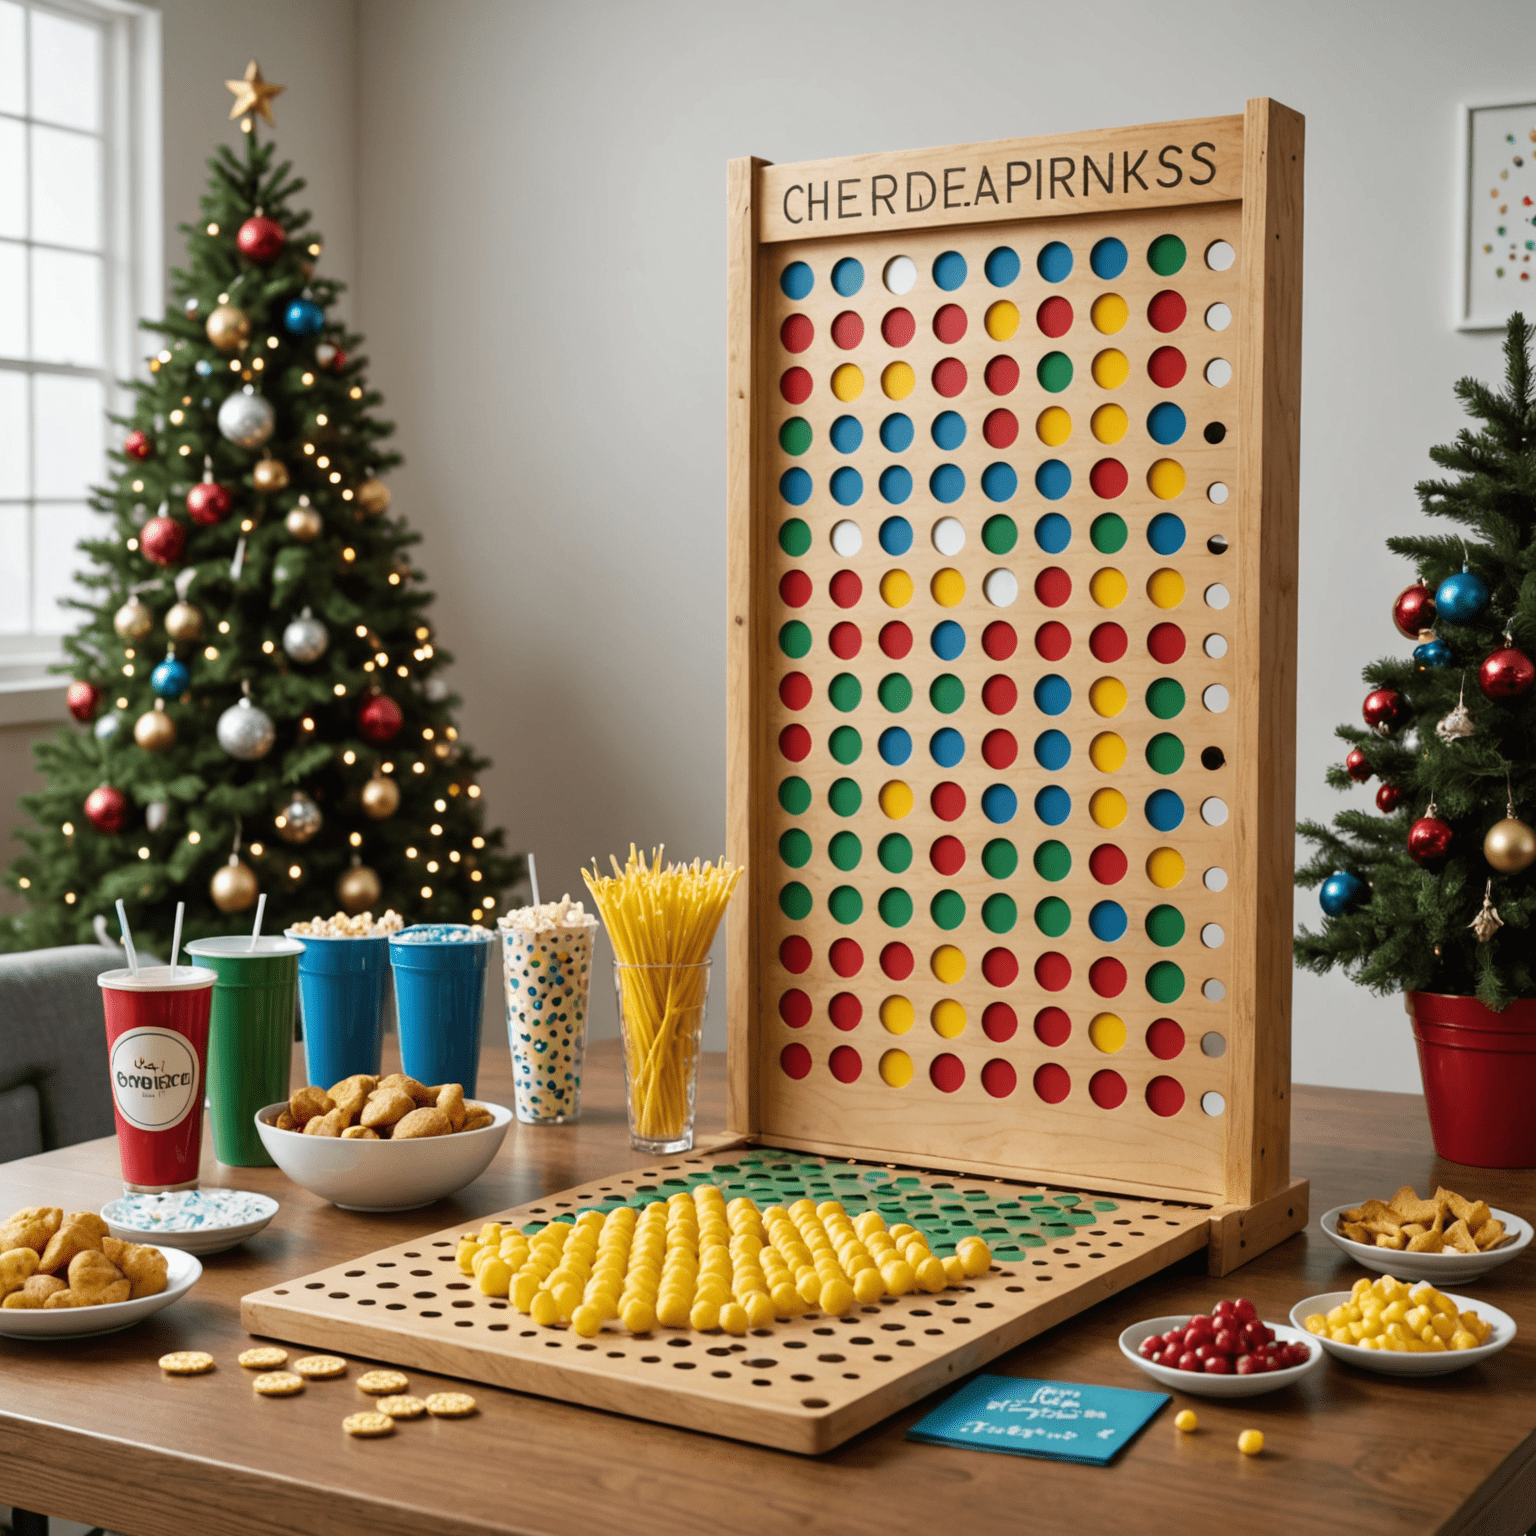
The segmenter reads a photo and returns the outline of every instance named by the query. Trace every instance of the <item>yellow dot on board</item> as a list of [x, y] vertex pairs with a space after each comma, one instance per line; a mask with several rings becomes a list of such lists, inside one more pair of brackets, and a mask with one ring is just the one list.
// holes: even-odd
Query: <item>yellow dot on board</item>
[[1036, 435], [1043, 444], [1054, 447], [1064, 444], [1071, 435], [1072, 425], [1069, 413], [1060, 406], [1052, 406], [1041, 412], [1036, 423]]
[[1185, 488], [1187, 476], [1182, 465], [1173, 459], [1160, 459], [1154, 463], [1148, 471], [1147, 480], [1148, 487], [1156, 497], [1162, 500], [1171, 500], [1181, 494]]
[[1114, 389], [1125, 383], [1129, 375], [1129, 363], [1124, 353], [1111, 347], [1097, 354], [1092, 363], [1092, 372], [1095, 383], [1106, 389]]
[[1097, 826], [1106, 829], [1111, 829], [1123, 823], [1128, 813], [1128, 805], [1125, 797], [1119, 790], [1104, 787], [1094, 793], [1089, 802], [1090, 817]]
[[1153, 573], [1147, 583], [1147, 594], [1158, 608], [1171, 609], [1178, 607], [1186, 595], [1186, 585], [1184, 579], [1178, 572], [1168, 568], [1163, 568]]
[[945, 1039], [954, 1039], [964, 1032], [967, 1020], [966, 1011], [960, 1003], [953, 999], [943, 999], [934, 1005], [930, 1017], [933, 1030]]
[[1121, 736], [1112, 732], [1104, 732], [1094, 737], [1089, 748], [1090, 760], [1097, 769], [1105, 773], [1118, 771], [1125, 763], [1127, 754], [1126, 744]]
[[893, 995], [884, 999], [880, 1006], [879, 1015], [882, 1026], [891, 1034], [904, 1034], [912, 1028], [915, 1021], [915, 1008], [909, 999], [900, 995]]
[[1091, 419], [1091, 429], [1096, 441], [1105, 444], [1113, 444], [1123, 440], [1129, 425], [1127, 413], [1118, 404], [1106, 404], [1096, 409]]
[[1090, 314], [1095, 329], [1104, 334], [1113, 334], [1123, 328], [1128, 319], [1129, 312], [1127, 302], [1117, 293], [1103, 293], [1094, 301]]
[[1126, 1044], [1127, 1030], [1122, 1018], [1106, 1011], [1095, 1016], [1089, 1026], [1089, 1038], [1094, 1047], [1107, 1055], [1117, 1052]]
[[913, 791], [904, 781], [888, 781], [879, 791], [879, 801], [882, 812], [890, 819], [902, 819], [911, 813], [914, 803]]
[[1091, 577], [1089, 587], [1092, 598], [1100, 607], [1112, 609], [1119, 606], [1126, 598], [1128, 591], [1128, 583], [1122, 572], [1114, 568], [1102, 568]]
[[1118, 679], [1110, 677], [1096, 679], [1089, 689], [1089, 704], [1100, 717], [1112, 718], [1122, 712], [1126, 705], [1128, 697], [1125, 685]]
[[946, 984], [954, 984], [963, 979], [966, 969], [966, 962], [963, 953], [954, 945], [941, 945], [933, 952], [930, 963], [932, 972], [936, 979]]
[[1184, 859], [1174, 848], [1162, 847], [1153, 851], [1147, 858], [1146, 869], [1148, 877], [1155, 886], [1164, 889], [1172, 889], [1181, 883], [1186, 873], [1186, 864]]
[[883, 393], [892, 400], [904, 399], [911, 394], [915, 386], [915, 373], [911, 366], [903, 361], [896, 361], [886, 367], [881, 376], [881, 385]]
[[966, 588], [964, 579], [960, 572], [952, 568], [945, 568], [936, 573], [930, 583], [931, 594], [936, 602], [945, 607], [956, 607], [963, 601]]
[[999, 300], [991, 305], [986, 312], [985, 321], [985, 328], [990, 338], [997, 341], [1005, 341], [1013, 337], [1019, 328], [1020, 318], [1018, 308], [1011, 301]]
[[906, 606], [913, 596], [914, 586], [912, 579], [906, 571], [899, 569], [892, 569], [884, 574], [880, 583], [880, 593], [883, 601], [890, 607], [897, 608]]
[[900, 1088], [910, 1083], [914, 1072], [912, 1059], [905, 1051], [895, 1049], [884, 1052], [879, 1063], [879, 1071], [882, 1081], [889, 1086]]
[[862, 371], [855, 365], [850, 363], [839, 366], [833, 373], [831, 386], [834, 395], [839, 401], [850, 402], [859, 398], [863, 391], [864, 381]]

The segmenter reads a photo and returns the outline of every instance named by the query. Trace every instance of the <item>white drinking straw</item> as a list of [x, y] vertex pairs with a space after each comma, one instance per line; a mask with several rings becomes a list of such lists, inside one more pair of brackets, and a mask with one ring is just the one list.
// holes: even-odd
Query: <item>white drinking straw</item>
[[178, 902], [175, 918], [173, 933], [173, 946], [170, 964], [170, 979], [173, 983], [176, 979], [177, 965], [185, 903]]
[[119, 898], [116, 902], [116, 910], [120, 925], [120, 931], [132, 975], [136, 980], [139, 975], [139, 969], [136, 952], [127, 918], [123, 899]]
[[266, 893], [262, 892], [259, 897], [250, 945], [248, 951], [254, 954], [260, 934], [266, 900]]
[[532, 901], [535, 906], [540, 906], [539, 887], [536, 869], [536, 859], [534, 854], [530, 852], [527, 856], [527, 862], [531, 885]]

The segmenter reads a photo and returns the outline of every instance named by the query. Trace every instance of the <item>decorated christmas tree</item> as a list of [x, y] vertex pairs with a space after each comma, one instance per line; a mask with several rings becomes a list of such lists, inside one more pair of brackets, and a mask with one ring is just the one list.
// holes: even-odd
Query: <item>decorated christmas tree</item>
[[112, 483], [93, 498], [106, 526], [89, 542], [82, 625], [67, 640], [70, 709], [78, 723], [35, 749], [47, 787], [21, 802], [36, 824], [19, 834], [30, 849], [6, 874], [29, 908], [0, 928], [0, 945], [22, 948], [91, 940], [94, 918], [125, 898], [140, 944], [167, 950], [174, 898], [187, 899], [186, 938], [232, 931], [265, 890], [271, 927], [335, 910], [397, 909], [407, 921], [486, 919], [518, 872], [498, 830], [485, 832], [477, 775], [487, 765], [458, 737], [445, 670], [452, 658], [436, 645], [428, 613], [432, 602], [406, 552], [420, 537], [390, 511], [391, 494], [381, 476], [398, 463], [353, 334], [332, 313], [343, 285], [320, 274], [322, 240], [291, 202], [304, 186], [255, 131], [277, 91], [252, 63], [234, 89], [245, 153], [217, 149], [198, 227], [186, 226], [187, 266], [172, 273], [173, 309], [145, 327], [162, 339], [133, 395]]
[[1535, 998], [1536, 832], [1536, 697], [1531, 652], [1536, 649], [1536, 404], [1531, 361], [1532, 328], [1517, 314], [1507, 325], [1503, 392], [1466, 377], [1454, 391], [1479, 425], [1429, 453], [1446, 477], [1419, 483], [1417, 493], [1426, 514], [1459, 525], [1459, 532], [1388, 539], [1388, 548], [1412, 562], [1418, 577], [1396, 599], [1391, 615], [1413, 652], [1376, 661], [1364, 669], [1363, 726], [1341, 726], [1336, 733], [1351, 749], [1327, 776], [1334, 787], [1351, 790], [1376, 778], [1375, 810], [1342, 810], [1331, 827], [1304, 821], [1299, 830], [1317, 851], [1297, 873], [1298, 885], [1318, 886], [1326, 919], [1318, 933], [1303, 929], [1294, 947], [1298, 962], [1317, 972], [1342, 964], [1357, 981], [1379, 992], [1398, 990], [1471, 996], [1498, 1010], [1515, 998]]

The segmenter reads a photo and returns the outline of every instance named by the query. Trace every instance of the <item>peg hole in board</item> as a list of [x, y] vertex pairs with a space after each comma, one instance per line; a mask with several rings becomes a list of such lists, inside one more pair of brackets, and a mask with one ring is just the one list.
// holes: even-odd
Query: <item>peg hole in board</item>
[[1213, 866], [1206, 870], [1203, 877], [1203, 883], [1207, 889], [1217, 892], [1225, 889], [1228, 882], [1228, 876], [1226, 870], [1218, 866]]
[[835, 523], [831, 531], [831, 543], [835, 553], [844, 558], [851, 558], [861, 552], [863, 541], [862, 531], [857, 523], [847, 518]]
[[1208, 538], [1206, 547], [1209, 552], [1217, 555], [1224, 554], [1229, 547], [1227, 539], [1223, 535], [1217, 534]]
[[1200, 809], [1201, 818], [1208, 826], [1223, 826], [1228, 818], [1229, 811], [1226, 802], [1219, 797], [1213, 796], [1202, 801]]
[[1225, 935], [1223, 928], [1218, 924], [1213, 922], [1203, 925], [1200, 931], [1201, 942], [1207, 947], [1213, 949], [1221, 947], [1224, 942]]
[[1206, 655], [1214, 659], [1223, 658], [1228, 652], [1228, 643], [1225, 637], [1218, 633], [1212, 633], [1205, 637], [1203, 648]]
[[1203, 1034], [1200, 1041], [1200, 1047], [1203, 1054], [1208, 1057], [1215, 1059], [1225, 1055], [1227, 1044], [1225, 1037], [1217, 1031], [1210, 1031]]
[[1225, 754], [1219, 746], [1209, 746], [1201, 750], [1200, 758], [1202, 765], [1208, 770], [1217, 770], [1225, 765]]
[[1218, 332], [1223, 331], [1230, 326], [1232, 319], [1232, 312], [1228, 305], [1218, 302], [1209, 306], [1205, 312], [1205, 322], [1208, 328]]
[[905, 255], [899, 255], [888, 260], [883, 270], [883, 280], [888, 291], [899, 296], [910, 292], [917, 282], [917, 267], [912, 258]]
[[1222, 583], [1214, 583], [1205, 589], [1204, 599], [1207, 605], [1213, 609], [1218, 610], [1224, 609], [1229, 605], [1231, 598], [1229, 590]]
[[1216, 481], [1210, 484], [1207, 489], [1207, 499], [1213, 504], [1219, 505], [1224, 504], [1229, 498], [1230, 490], [1226, 482]]
[[1223, 1001], [1227, 992], [1224, 983], [1216, 978], [1209, 978], [1202, 985], [1202, 994], [1208, 1001], [1217, 1002]]
[[1230, 703], [1230, 694], [1225, 686], [1219, 683], [1209, 685], [1202, 693], [1202, 701], [1206, 709], [1213, 713], [1222, 713], [1227, 709]]
[[1212, 1117], [1218, 1117], [1224, 1113], [1226, 1107], [1226, 1103], [1223, 1095], [1213, 1090], [1202, 1095], [1200, 1101], [1203, 1112]]
[[1233, 372], [1232, 366], [1228, 360], [1221, 358], [1213, 358], [1206, 366], [1203, 374], [1208, 384], [1216, 388], [1225, 387], [1231, 380]]

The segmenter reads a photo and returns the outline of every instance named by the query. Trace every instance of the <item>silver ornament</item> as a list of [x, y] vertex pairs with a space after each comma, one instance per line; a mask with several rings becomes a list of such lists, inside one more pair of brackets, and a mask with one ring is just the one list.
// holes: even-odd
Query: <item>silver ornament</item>
[[227, 397], [219, 408], [217, 420], [220, 432], [225, 438], [238, 446], [249, 449], [259, 448], [271, 438], [275, 425], [275, 412], [270, 402], [248, 385], [241, 390]]
[[308, 663], [319, 659], [326, 651], [329, 641], [328, 630], [322, 621], [313, 617], [310, 608], [306, 607], [299, 616], [290, 621], [284, 630], [282, 638], [283, 649], [290, 658], [301, 663]]
[[1449, 743], [1473, 734], [1475, 727], [1473, 716], [1463, 703], [1459, 703], [1435, 727], [1437, 736], [1444, 742]]
[[121, 710], [101, 715], [94, 724], [93, 730], [96, 737], [103, 742], [111, 741], [116, 735], [120, 727], [122, 716]]
[[148, 831], [153, 832], [158, 832], [165, 826], [168, 818], [168, 803], [162, 800], [151, 802], [146, 808], [145, 824]]
[[280, 836], [290, 844], [304, 844], [319, 831], [322, 824], [322, 815], [315, 801], [306, 793], [295, 790], [276, 814], [275, 823]]
[[441, 702], [448, 696], [449, 688], [445, 679], [439, 676], [433, 676], [424, 683], [424, 691], [428, 699], [434, 702]]
[[247, 698], [243, 698], [224, 711], [217, 722], [216, 733], [220, 746], [231, 756], [242, 761], [251, 761], [264, 757], [271, 749], [275, 740], [275, 726], [270, 717]]

